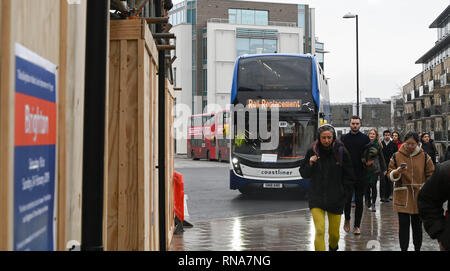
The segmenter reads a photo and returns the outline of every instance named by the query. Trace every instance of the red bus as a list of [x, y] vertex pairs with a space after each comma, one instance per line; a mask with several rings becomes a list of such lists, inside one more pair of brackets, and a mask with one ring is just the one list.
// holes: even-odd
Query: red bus
[[230, 113], [228, 110], [223, 110], [216, 113], [214, 119], [215, 123], [211, 126], [211, 131], [214, 136], [213, 140], [214, 142], [210, 148], [210, 153], [215, 155], [211, 155], [211, 158], [220, 161], [229, 161], [229, 139], [226, 138], [229, 135]]
[[192, 115], [190, 118], [190, 126], [188, 127], [187, 144], [187, 152], [188, 158], [191, 158], [195, 160], [201, 159], [205, 159], [209, 160], [211, 154], [210, 150], [211, 140], [211, 126], [214, 119], [215, 113], [209, 113], [207, 114], [202, 114]]
[[215, 113], [211, 113], [194, 115], [190, 116], [190, 126], [188, 127], [187, 152], [188, 158], [191, 158], [195, 160], [202, 159], [224, 161], [229, 161], [229, 143], [227, 139], [229, 128], [230, 115], [229, 111], [224, 110]]

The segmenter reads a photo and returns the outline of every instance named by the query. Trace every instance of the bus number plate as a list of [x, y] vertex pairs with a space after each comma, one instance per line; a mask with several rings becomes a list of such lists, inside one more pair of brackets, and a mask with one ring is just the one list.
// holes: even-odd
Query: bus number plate
[[283, 188], [283, 184], [279, 183], [264, 183], [263, 186], [263, 188]]

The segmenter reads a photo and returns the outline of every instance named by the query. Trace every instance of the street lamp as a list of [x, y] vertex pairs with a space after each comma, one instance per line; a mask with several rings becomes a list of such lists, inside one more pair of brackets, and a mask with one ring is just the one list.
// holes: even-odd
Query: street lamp
[[357, 116], [359, 116], [359, 62], [358, 58], [359, 54], [358, 47], [358, 16], [357, 14], [353, 14], [349, 12], [342, 17], [345, 19], [356, 18], [356, 68], [357, 86]]

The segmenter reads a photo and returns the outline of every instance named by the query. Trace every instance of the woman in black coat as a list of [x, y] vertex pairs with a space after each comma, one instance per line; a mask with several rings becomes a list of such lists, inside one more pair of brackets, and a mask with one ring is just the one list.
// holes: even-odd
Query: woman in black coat
[[318, 128], [319, 139], [315, 141], [312, 147], [307, 152], [305, 157], [302, 161], [300, 167], [300, 172], [303, 178], [310, 178], [311, 180], [308, 191], [309, 207], [313, 217], [316, 232], [315, 237], [315, 250], [325, 250], [325, 212], [328, 216], [329, 226], [329, 250], [338, 250], [339, 233], [341, 217], [347, 197], [352, 193], [352, 186], [354, 179], [350, 155], [341, 141], [337, 140], [334, 128], [330, 125], [324, 125]]
[[422, 149], [430, 156], [432, 160], [434, 165], [436, 165], [436, 156], [438, 153], [435, 146], [434, 145], [433, 140], [431, 140], [430, 135], [429, 133], [423, 133], [421, 136]]
[[441, 250], [450, 250], [450, 221], [448, 215], [448, 210], [444, 213], [443, 205], [445, 202], [450, 200], [450, 161], [445, 161], [445, 162], [438, 164], [433, 174], [423, 186], [418, 195], [418, 205], [419, 215], [423, 222], [426, 231], [432, 239], [437, 239]]

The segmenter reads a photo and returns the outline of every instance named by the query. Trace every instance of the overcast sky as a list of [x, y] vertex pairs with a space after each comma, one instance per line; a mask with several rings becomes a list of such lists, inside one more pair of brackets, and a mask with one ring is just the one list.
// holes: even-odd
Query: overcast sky
[[[341, 17], [349, 11], [359, 15], [359, 62], [360, 84], [360, 101], [367, 97], [376, 97], [387, 99], [398, 93], [402, 86], [409, 82], [413, 77], [422, 71], [422, 65], [413, 63], [434, 46], [437, 36], [437, 30], [428, 28], [434, 20], [449, 5], [449, 0], [295, 0], [248, 0], [246, 1], [281, 3], [309, 4], [311, 8], [315, 8], [316, 35], [320, 41], [325, 43], [325, 50], [330, 51], [325, 57], [325, 73], [329, 80], [331, 102], [356, 102], [356, 38], [355, 19], [344, 19]], [[183, 0], [175, 0], [174, 3], [178, 3]]]

